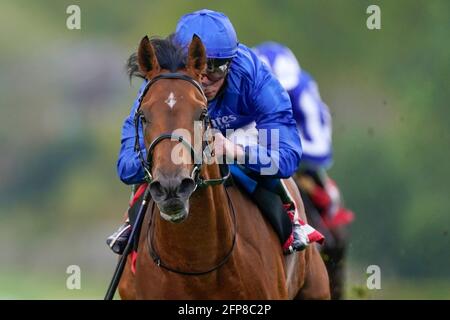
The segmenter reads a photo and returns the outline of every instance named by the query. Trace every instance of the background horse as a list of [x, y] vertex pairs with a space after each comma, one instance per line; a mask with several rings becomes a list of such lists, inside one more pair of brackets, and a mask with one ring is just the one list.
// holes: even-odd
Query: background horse
[[[181, 158], [191, 160], [178, 165], [172, 161], [172, 154], [180, 144], [164, 134], [184, 129], [182, 136], [191, 146], [195, 121], [201, 121], [205, 131], [207, 103], [202, 90], [198, 83], [206, 65], [205, 49], [200, 39], [194, 36], [185, 59], [182, 49], [176, 46], [170, 38], [162, 40], [142, 38], [137, 55], [140, 72], [152, 83], [144, 94], [141, 106], [146, 145], [149, 149], [149, 168], [152, 178], [149, 189], [153, 199], [147, 212], [139, 237], [135, 272], [131, 271], [132, 260], [130, 256], [119, 286], [120, 297], [124, 299], [293, 299], [297, 298], [326, 299], [330, 297], [328, 277], [326, 269], [315, 245], [311, 245], [304, 251], [284, 256], [277, 235], [254, 203], [235, 186], [226, 187], [222, 184], [201, 188], [191, 159], [195, 152], [180, 152]], [[199, 167], [202, 179], [216, 179], [221, 177], [218, 163]], [[301, 217], [306, 221], [301, 197], [294, 182], [290, 179], [285, 181], [296, 203]]]

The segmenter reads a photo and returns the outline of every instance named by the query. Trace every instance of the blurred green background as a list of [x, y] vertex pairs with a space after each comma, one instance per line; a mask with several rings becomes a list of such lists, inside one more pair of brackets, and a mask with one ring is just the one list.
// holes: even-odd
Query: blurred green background
[[[177, 20], [182, 14], [206, 7], [224, 12], [229, 16], [242, 43], [252, 46], [267, 40], [279, 41], [289, 46], [297, 56], [302, 66], [316, 78], [323, 98], [332, 111], [335, 160], [331, 173], [341, 187], [347, 206], [357, 214], [351, 229], [347, 291], [348, 298], [379, 299], [450, 299], [450, 190], [447, 180], [450, 176], [450, 34], [450, 1], [374, 1], [352, 0], [339, 1], [309, 0], [275, 1], [271, 0], [187, 1], [11, 1], [3, 0], [0, 5], [0, 166], [0, 299], [102, 299], [116, 263], [116, 258], [105, 245], [105, 238], [120, 225], [127, 203], [130, 189], [121, 183], [115, 172], [122, 122], [128, 114], [139, 85], [138, 79], [130, 85], [124, 70], [125, 61], [144, 34], [165, 36], [174, 31]], [[81, 7], [81, 30], [68, 30], [66, 8], [73, 3]], [[366, 9], [372, 3], [381, 7], [381, 30], [368, 30]], [[366, 269], [370, 264], [381, 267], [381, 290], [368, 290]], [[81, 269], [81, 290], [68, 290], [66, 267], [77, 264]]]

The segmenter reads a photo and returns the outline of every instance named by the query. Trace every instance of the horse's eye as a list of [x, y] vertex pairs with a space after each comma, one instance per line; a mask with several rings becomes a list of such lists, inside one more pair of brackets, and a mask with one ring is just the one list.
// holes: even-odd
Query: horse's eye
[[149, 122], [146, 117], [142, 114], [141, 113], [140, 118], [142, 123], [144, 124], [148, 124]]

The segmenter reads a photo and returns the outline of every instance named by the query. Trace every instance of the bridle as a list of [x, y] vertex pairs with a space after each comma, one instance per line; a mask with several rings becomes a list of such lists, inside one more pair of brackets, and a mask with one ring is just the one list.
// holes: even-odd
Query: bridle
[[[182, 73], [164, 73], [149, 80], [144, 89], [138, 101], [138, 106], [136, 110], [134, 118], [135, 130], [135, 145], [134, 149], [137, 153], [145, 173], [144, 179], [150, 184], [153, 180], [151, 172], [152, 164], [152, 154], [157, 144], [166, 139], [170, 139], [174, 141], [178, 141], [184, 145], [189, 150], [194, 163], [191, 176], [195, 183], [195, 189], [212, 185], [218, 185], [224, 183], [230, 176], [230, 172], [228, 168], [227, 173], [223, 178], [204, 180], [200, 175], [201, 169], [203, 162], [203, 156], [208, 156], [209, 152], [209, 147], [208, 142], [202, 139], [202, 151], [201, 156], [197, 154], [193, 146], [180, 135], [178, 135], [171, 133], [165, 133], [158, 136], [150, 143], [147, 154], [147, 159], [144, 159], [139, 141], [139, 121], [143, 121], [144, 117], [141, 107], [144, 97], [152, 85], [159, 80], [164, 79], [178, 79], [186, 81], [192, 84], [201, 94], [205, 101], [207, 101], [206, 97], [200, 84], [192, 78]], [[211, 126], [211, 122], [205, 107], [200, 116], [200, 122], [202, 120], [203, 128], [207, 128]]]
[[[164, 79], [177, 79], [186, 81], [192, 84], [201, 94], [205, 102], [207, 99], [201, 86], [196, 80], [182, 73], [164, 73], [149, 80], [141, 94], [138, 101], [138, 106], [134, 118], [135, 130], [135, 151], [138, 155], [145, 172], [145, 179], [149, 184], [154, 180], [151, 173], [152, 165], [152, 154], [157, 144], [166, 139], [170, 139], [181, 143], [191, 152], [191, 157], [194, 161], [194, 165], [191, 173], [191, 177], [195, 183], [194, 191], [199, 187], [205, 187], [223, 184], [231, 175], [230, 169], [226, 165], [227, 171], [223, 177], [215, 179], [203, 179], [200, 174], [203, 163], [203, 159], [210, 152], [208, 143], [202, 139], [202, 153], [198, 155], [192, 145], [180, 135], [169, 133], [165, 133], [158, 136], [150, 143], [147, 154], [147, 159], [144, 159], [139, 141], [139, 122], [145, 118], [141, 108], [144, 97], [152, 85], [159, 80]], [[230, 249], [222, 260], [216, 265], [204, 271], [184, 271], [176, 269], [167, 265], [163, 262], [154, 248], [154, 224], [152, 224], [155, 203], [154, 200], [151, 210], [151, 214], [147, 237], [149, 253], [153, 260], [158, 266], [175, 273], [186, 275], [203, 275], [215, 271], [227, 262], [233, 252], [236, 242], [237, 224], [235, 211], [229, 195], [225, 187], [225, 192], [231, 209], [233, 225], [233, 233], [232, 244]], [[199, 119], [202, 123], [204, 128], [208, 128], [212, 125], [206, 108], [204, 108]]]

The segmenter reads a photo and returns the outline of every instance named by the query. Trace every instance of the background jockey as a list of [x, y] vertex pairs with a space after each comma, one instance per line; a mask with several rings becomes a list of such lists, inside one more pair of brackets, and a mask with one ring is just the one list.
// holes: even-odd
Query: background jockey
[[[208, 100], [208, 112], [213, 124], [223, 134], [216, 134], [214, 143], [216, 157], [221, 155], [246, 158], [245, 168], [251, 172], [259, 174], [275, 164], [275, 168], [268, 176], [272, 178], [286, 178], [291, 176], [297, 171], [302, 154], [302, 147], [293, 116], [291, 103], [287, 93], [277, 80], [249, 48], [239, 43], [234, 29], [228, 18], [222, 13], [209, 10], [201, 10], [183, 16], [178, 23], [174, 39], [183, 47], [187, 48], [195, 33], [199, 36], [206, 48], [207, 59], [207, 69], [201, 80], [204, 92]], [[136, 98], [129, 117], [125, 121], [123, 127], [121, 145], [117, 168], [121, 180], [127, 184], [138, 184], [143, 182], [144, 172], [134, 148], [135, 130], [133, 120], [138, 103]], [[262, 129], [271, 130], [275, 129], [281, 138], [276, 145], [271, 145], [271, 138], [264, 145], [255, 140], [251, 143], [241, 144], [238, 136], [233, 142], [224, 136], [227, 129], [238, 129], [243, 127], [247, 128], [246, 132], [257, 132]], [[293, 218], [293, 227], [289, 224], [290, 230], [294, 231], [288, 242], [284, 243], [283, 248], [291, 250], [302, 250], [305, 246], [304, 235], [298, 222]], [[129, 224], [125, 224], [106, 241], [115, 252], [120, 253], [126, 242], [130, 229]], [[261, 154], [270, 158], [270, 163], [260, 160]], [[146, 150], [142, 135], [140, 141], [142, 150]], [[249, 142], [253, 139], [243, 139]]]
[[332, 121], [328, 107], [322, 100], [316, 83], [311, 75], [301, 68], [295, 56], [289, 48], [278, 43], [272, 42], [265, 42], [253, 48], [258, 57], [266, 64], [289, 94], [293, 109], [293, 113], [302, 142], [303, 152], [301, 166], [296, 176], [296, 180], [302, 190], [307, 193], [320, 213], [324, 223], [329, 228], [348, 223], [353, 219], [353, 214], [341, 206], [340, 193], [334, 181], [327, 175], [327, 171], [331, 166], [333, 161], [332, 142]]

